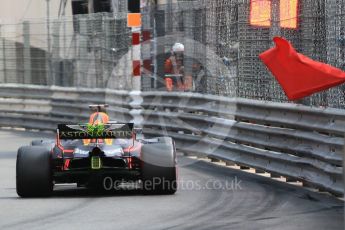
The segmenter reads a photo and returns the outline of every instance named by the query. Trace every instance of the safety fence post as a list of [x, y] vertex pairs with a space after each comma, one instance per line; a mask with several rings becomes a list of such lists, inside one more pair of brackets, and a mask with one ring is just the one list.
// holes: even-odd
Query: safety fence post
[[32, 83], [31, 68], [31, 57], [30, 38], [30, 25], [28, 21], [24, 21], [23, 24], [23, 59], [24, 67], [23, 82], [26, 84], [30, 84]]

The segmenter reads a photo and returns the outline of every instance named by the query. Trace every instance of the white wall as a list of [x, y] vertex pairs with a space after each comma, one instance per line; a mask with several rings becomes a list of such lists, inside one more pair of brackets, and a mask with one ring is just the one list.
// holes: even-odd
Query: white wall
[[[0, 24], [17, 23], [22, 21], [26, 19], [41, 18], [47, 18], [47, 9], [46, 11], [47, 4], [46, 0], [0, 0]], [[58, 17], [59, 8], [60, 4], [60, 0], [49, 0], [50, 4], [50, 15], [53, 19]], [[66, 16], [71, 16], [72, 14], [71, 4], [71, 0], [68, 0], [66, 7]]]
[[[48, 32], [46, 23], [47, 21], [47, 4], [46, 0], [0, 0], [0, 37], [4, 38], [9, 41], [12, 41], [22, 43], [24, 42], [23, 31], [23, 27], [22, 25], [23, 21], [29, 21], [30, 27], [30, 46], [40, 48], [46, 50], [48, 46], [47, 43], [47, 32]], [[52, 23], [54, 19], [58, 18], [59, 9], [60, 5], [60, 0], [49, 0], [50, 17], [50, 22]], [[66, 6], [65, 11], [65, 15], [71, 19], [67, 19], [72, 21], [72, 13], [71, 0], [68, 0]], [[52, 25], [50, 33], [52, 33]], [[65, 31], [68, 33], [69, 31]]]

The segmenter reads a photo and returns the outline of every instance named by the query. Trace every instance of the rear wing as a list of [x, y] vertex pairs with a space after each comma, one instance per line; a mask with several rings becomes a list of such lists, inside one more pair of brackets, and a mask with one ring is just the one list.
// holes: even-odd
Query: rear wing
[[119, 138], [122, 139], [126, 139], [133, 138], [133, 130], [134, 124], [132, 123], [123, 124], [115, 123], [107, 123], [105, 124], [94, 125], [90, 124], [79, 124], [75, 125], [59, 124], [58, 127], [57, 132], [59, 139], [63, 140], [82, 139], [115, 139]]

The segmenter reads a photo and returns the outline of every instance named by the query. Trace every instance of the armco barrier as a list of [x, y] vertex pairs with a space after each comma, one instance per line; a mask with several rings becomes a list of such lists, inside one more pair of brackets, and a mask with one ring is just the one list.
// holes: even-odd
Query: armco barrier
[[0, 84], [0, 126], [19, 127], [34, 129], [54, 130], [57, 124], [65, 122], [71, 123], [87, 120], [89, 112], [87, 104], [98, 103], [106, 103], [111, 104], [108, 112], [112, 118], [121, 122], [140, 121], [146, 136], [168, 135], [173, 137], [179, 150], [185, 152], [199, 155], [203, 155], [229, 162], [251, 167], [297, 180], [314, 187], [339, 195], [344, 194], [343, 177], [343, 130], [345, 130], [345, 111], [336, 109], [324, 108], [313, 108], [300, 105], [265, 102], [250, 100], [229, 98], [191, 93], [137, 92], [118, 91], [97, 89], [86, 89]]

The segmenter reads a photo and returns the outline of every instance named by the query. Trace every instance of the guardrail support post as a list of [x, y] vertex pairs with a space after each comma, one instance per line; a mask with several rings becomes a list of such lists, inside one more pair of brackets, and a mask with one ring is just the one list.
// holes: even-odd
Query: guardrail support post
[[243, 170], [249, 170], [251, 168], [247, 166], [240, 166], [240, 169]]
[[266, 172], [264, 170], [256, 169], [255, 168], [255, 173], [258, 174], [264, 174]]
[[216, 162], [214, 163], [220, 162], [220, 160], [216, 158], [210, 157], [208, 158], [212, 161], [210, 162]]
[[235, 166], [235, 163], [230, 161], [225, 161], [226, 166]]
[[299, 181], [293, 178], [287, 177], [286, 180], [286, 182], [296, 182]]
[[281, 176], [277, 174], [273, 173], [270, 173], [272, 179], [273, 178], [281, 178]]

